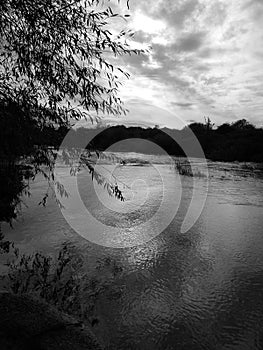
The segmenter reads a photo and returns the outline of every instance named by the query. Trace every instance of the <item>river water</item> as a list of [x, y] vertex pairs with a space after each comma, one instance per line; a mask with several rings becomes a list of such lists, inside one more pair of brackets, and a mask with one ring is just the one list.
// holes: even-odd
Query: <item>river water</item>
[[[122, 188], [127, 199], [124, 203], [108, 196], [102, 186], [94, 185], [87, 173], [81, 172], [78, 176], [78, 186], [82, 199], [94, 217], [109, 228], [104, 245], [101, 236], [96, 242], [96, 226], [82, 226], [82, 232], [88, 232], [80, 235], [71, 228], [54, 199], [50, 199], [46, 208], [37, 205], [47, 185], [43, 178], [38, 178], [31, 186], [32, 197], [26, 199], [22, 217], [14, 225], [14, 229], [4, 227], [7, 237], [13, 239], [19, 248], [27, 252], [38, 250], [52, 254], [66, 241], [71, 242], [84, 258], [88, 270], [104, 275], [104, 279], [109, 287], [99, 294], [95, 314], [100, 322], [93, 329], [110, 349], [163, 350], [235, 349], [240, 350], [259, 350], [263, 348], [263, 183], [260, 174], [241, 164], [208, 163], [209, 173], [208, 191], [205, 177], [200, 176], [193, 184], [193, 178], [177, 175], [170, 163], [161, 157], [147, 157], [154, 164], [141, 166], [134, 164], [116, 168], [113, 173], [124, 184]], [[201, 214], [190, 229], [182, 234], [181, 226], [193, 195], [193, 186], [197, 186], [200, 196], [207, 195]], [[98, 263], [114, 261], [117, 272], [108, 274], [106, 267], [98, 271]], [[155, 217], [148, 228], [155, 233], [151, 238], [140, 223], [147, 221]], [[168, 217], [168, 224], [160, 234], [154, 228], [161, 228], [160, 222]], [[156, 214], [163, 201], [167, 207]], [[171, 211], [177, 212], [173, 218], [169, 221]], [[118, 227], [118, 233], [110, 231]]]

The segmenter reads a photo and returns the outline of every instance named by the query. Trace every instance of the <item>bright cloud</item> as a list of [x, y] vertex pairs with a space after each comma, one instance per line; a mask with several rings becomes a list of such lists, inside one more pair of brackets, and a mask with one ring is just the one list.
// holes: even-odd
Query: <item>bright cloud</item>
[[160, 20], [154, 19], [144, 14], [140, 11], [136, 12], [132, 22], [132, 27], [136, 30], [140, 30], [148, 34], [156, 35], [157, 34], [164, 30], [166, 26], [165, 22]]
[[131, 80], [124, 84], [121, 94], [131, 111], [129, 119], [146, 121], [150, 124], [157, 124], [176, 127], [176, 118], [180, 117], [186, 122], [190, 120], [203, 121], [203, 116], [208, 115], [216, 124], [237, 119], [246, 118], [258, 125], [263, 125], [263, 0], [223, 0], [219, 1], [211, 0], [150, 0], [146, 1], [130, 0], [132, 20], [128, 23], [130, 27], [137, 32], [134, 38], [136, 43], [152, 45], [151, 53], [147, 56], [132, 56], [121, 59], [120, 64], [126, 67], [132, 74]]

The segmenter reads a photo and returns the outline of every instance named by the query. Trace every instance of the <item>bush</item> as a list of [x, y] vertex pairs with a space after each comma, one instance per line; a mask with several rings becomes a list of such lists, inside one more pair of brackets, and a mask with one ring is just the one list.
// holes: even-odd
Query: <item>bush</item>
[[[36, 297], [43, 299], [60, 310], [81, 319], [84, 322], [94, 324], [94, 319], [97, 320], [96, 310], [96, 306], [100, 296], [108, 292], [109, 298], [120, 295], [121, 291], [113, 284], [122, 272], [122, 267], [117, 264], [117, 262], [109, 257], [99, 261], [95, 271], [87, 271], [84, 267], [84, 257], [77, 251], [76, 247], [68, 243], [64, 243], [56, 258], [44, 255], [38, 252], [31, 255], [22, 255], [17, 258], [15, 262], [9, 264], [9, 271], [6, 283], [9, 290], [16, 294], [32, 294]], [[108, 273], [99, 273], [104, 269]]]

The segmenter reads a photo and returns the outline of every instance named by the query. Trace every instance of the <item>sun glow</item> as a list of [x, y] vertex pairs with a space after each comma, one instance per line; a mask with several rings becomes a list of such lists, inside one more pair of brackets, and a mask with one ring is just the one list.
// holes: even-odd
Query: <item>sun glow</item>
[[140, 12], [137, 12], [134, 17], [132, 24], [134, 28], [136, 28], [137, 31], [140, 30], [146, 33], [153, 34], [157, 34], [164, 30], [166, 26], [165, 22], [161, 20], [153, 19]]

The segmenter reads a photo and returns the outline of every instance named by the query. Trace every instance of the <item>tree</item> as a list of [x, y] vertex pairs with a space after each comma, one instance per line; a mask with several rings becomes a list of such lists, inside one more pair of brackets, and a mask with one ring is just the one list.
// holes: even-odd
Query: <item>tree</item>
[[202, 123], [196, 122], [192, 122], [194, 123], [190, 123], [186, 128], [188, 127], [189, 128], [197, 135], [201, 135], [205, 134], [207, 129], [206, 130], [206, 125], [205, 125]]
[[[79, 118], [84, 115], [92, 117], [88, 112], [94, 111], [103, 113], [120, 114], [125, 111], [117, 94], [119, 83], [119, 75], [123, 74], [128, 77], [128, 73], [110, 63], [110, 53], [115, 56], [141, 52], [137, 49], [132, 50], [126, 39], [133, 33], [122, 31], [114, 35], [108, 28], [110, 20], [119, 16], [110, 7], [103, 9], [99, 7], [101, 1], [66, 0], [40, 1], [28, 0], [3, 0], [0, 6], [1, 64], [3, 68], [1, 72], [1, 98], [11, 98], [25, 105], [25, 96], [34, 108], [45, 107], [54, 112], [53, 121], [61, 124], [67, 122], [70, 117]], [[46, 122], [45, 116], [41, 115], [42, 119]]]
[[[66, 131], [71, 125], [72, 121], [85, 117], [94, 121], [102, 114], [119, 114], [127, 113], [118, 95], [121, 75], [129, 78], [129, 74], [112, 63], [112, 57], [128, 54], [138, 54], [144, 51], [131, 48], [128, 39], [133, 34], [129, 31], [111, 32], [109, 27], [116, 18], [126, 19], [114, 12], [111, 7], [104, 8], [101, 0], [1, 0], [0, 5], [0, 101], [1, 134], [1, 181], [8, 184], [6, 191], [10, 193], [13, 186], [19, 179], [24, 178], [24, 169], [18, 164], [18, 160], [27, 156], [33, 166], [29, 175], [33, 177], [42, 170], [41, 165], [49, 166], [50, 171], [46, 176], [49, 181], [51, 178], [55, 155], [46, 140], [51, 131], [62, 127]], [[3, 203], [2, 207], [8, 207], [8, 215], [0, 217], [0, 221], [12, 219], [15, 215], [16, 199], [27, 186], [21, 185], [9, 203]], [[10, 167], [14, 172], [14, 178], [10, 178]]]
[[213, 129], [214, 125], [211, 120], [210, 117], [204, 117], [206, 129], [208, 134], [212, 129]]
[[254, 126], [245, 119], [241, 119], [233, 123], [232, 124], [233, 129], [240, 130], [254, 130], [255, 128]]
[[224, 123], [220, 125], [219, 125], [216, 130], [216, 133], [220, 134], [224, 134], [231, 133], [233, 131], [233, 127], [228, 123]]

